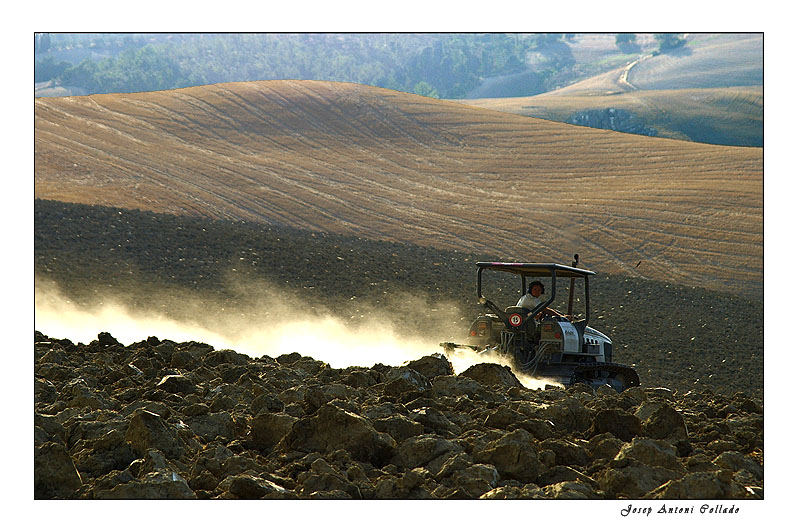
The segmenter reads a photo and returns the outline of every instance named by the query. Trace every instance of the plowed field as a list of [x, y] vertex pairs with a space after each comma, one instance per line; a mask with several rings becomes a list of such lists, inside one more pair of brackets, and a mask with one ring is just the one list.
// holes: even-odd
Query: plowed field
[[493, 258], [565, 262], [577, 251], [587, 268], [685, 284], [761, 293], [763, 277], [763, 149], [710, 145], [638, 136], [566, 125], [353, 84], [301, 81], [267, 81], [216, 85], [150, 93], [35, 99], [35, 194], [38, 198], [230, 219], [275, 222], [308, 229], [487, 254]]

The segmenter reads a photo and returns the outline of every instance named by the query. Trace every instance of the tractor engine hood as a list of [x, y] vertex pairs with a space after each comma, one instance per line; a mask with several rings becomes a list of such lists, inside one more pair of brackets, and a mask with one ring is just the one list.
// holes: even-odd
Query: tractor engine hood
[[607, 343], [611, 343], [611, 339], [606, 335], [595, 329], [591, 327], [587, 326], [584, 332], [584, 336], [592, 336]]
[[565, 353], [581, 353], [582, 347], [579, 333], [576, 327], [571, 323], [566, 321], [546, 320], [541, 325], [541, 341], [561, 342], [561, 350]]

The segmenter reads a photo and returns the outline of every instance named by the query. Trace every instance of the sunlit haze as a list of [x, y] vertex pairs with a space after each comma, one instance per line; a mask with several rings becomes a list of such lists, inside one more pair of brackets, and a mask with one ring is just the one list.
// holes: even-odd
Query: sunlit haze
[[[207, 343], [217, 349], [231, 349], [255, 358], [263, 356], [276, 357], [282, 354], [296, 352], [327, 363], [334, 368], [354, 366], [370, 367], [377, 363], [398, 366], [426, 355], [443, 352], [440, 341], [462, 341], [463, 331], [454, 331], [452, 325], [442, 325], [442, 336], [437, 338], [409, 337], [399, 333], [387, 317], [378, 315], [375, 319], [353, 326], [333, 315], [295, 317], [284, 310], [277, 319], [273, 313], [261, 321], [233, 319], [241, 312], [232, 313], [225, 319], [198, 319], [199, 323], [214, 323], [218, 325], [199, 325], [156, 313], [134, 311], [112, 300], [106, 300], [90, 308], [80, 306], [53, 287], [35, 287], [35, 329], [53, 338], [67, 338], [73, 341], [88, 344], [101, 332], [108, 332], [125, 346], [153, 336], [178, 342], [195, 341]], [[458, 349], [448, 357], [457, 375], [477, 363], [490, 362], [509, 365], [508, 361], [496, 356], [479, 354], [469, 349]], [[542, 388], [545, 382], [517, 373], [517, 377], [527, 388]], [[279, 302], [288, 300], [273, 293], [272, 297]]]

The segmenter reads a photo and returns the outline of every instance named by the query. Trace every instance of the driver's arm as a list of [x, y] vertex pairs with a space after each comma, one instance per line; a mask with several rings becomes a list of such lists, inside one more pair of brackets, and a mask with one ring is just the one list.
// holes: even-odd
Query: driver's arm
[[545, 307], [540, 313], [540, 315], [547, 315], [557, 317], [565, 317], [565, 315], [555, 310], [548, 307]]

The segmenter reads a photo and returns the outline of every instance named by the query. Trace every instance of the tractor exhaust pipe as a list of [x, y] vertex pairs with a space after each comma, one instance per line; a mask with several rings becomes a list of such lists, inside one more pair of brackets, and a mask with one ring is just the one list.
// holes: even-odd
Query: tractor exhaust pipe
[[[570, 286], [568, 306], [567, 315], [571, 317], [573, 314], [573, 301], [575, 280], [574, 277], [570, 279]], [[577, 266], [579, 262], [579, 256], [577, 253], [574, 255], [574, 259], [571, 265], [573, 268]]]

